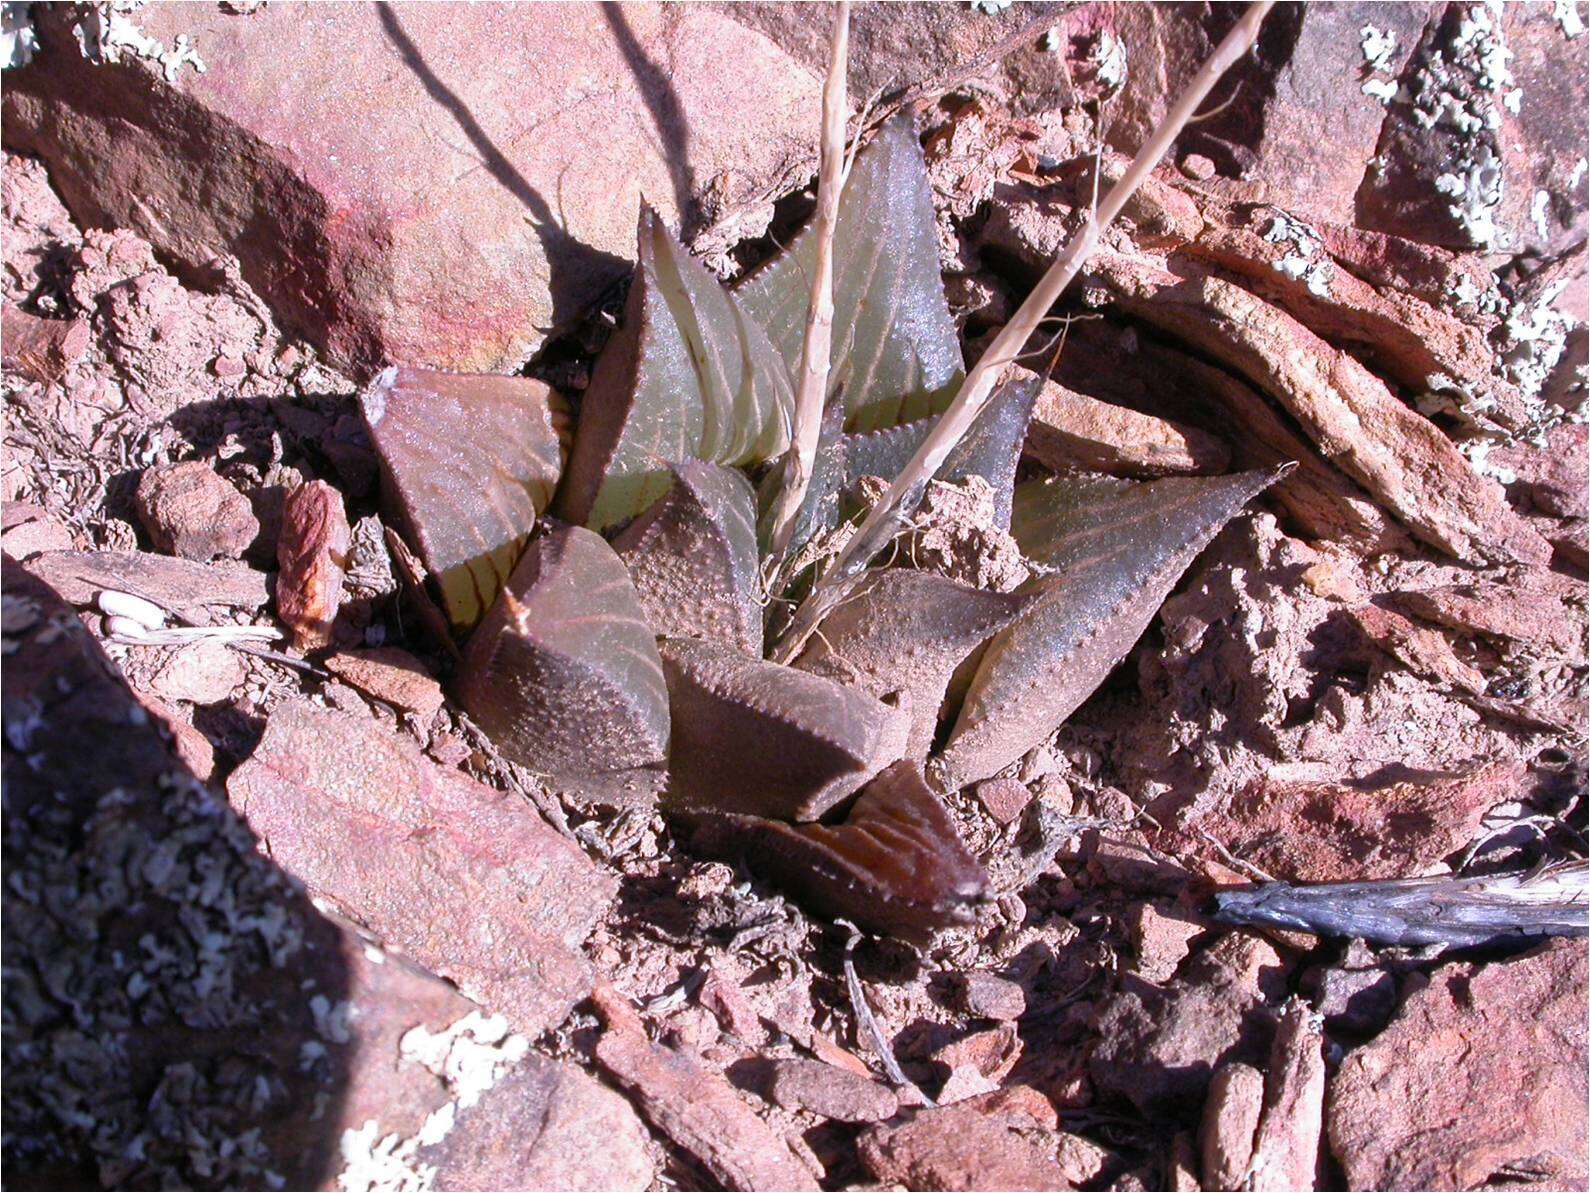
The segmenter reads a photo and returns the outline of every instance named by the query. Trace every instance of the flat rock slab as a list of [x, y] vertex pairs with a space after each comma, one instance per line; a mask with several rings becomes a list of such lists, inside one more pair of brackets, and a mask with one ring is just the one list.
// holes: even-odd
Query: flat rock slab
[[590, 989], [591, 970], [577, 950], [614, 894], [616, 884], [571, 843], [547, 826], [529, 805], [425, 759], [415, 745], [365, 719], [299, 702], [276, 710], [253, 757], [235, 772], [228, 783], [228, 797], [262, 839], [265, 851], [306, 886], [422, 965], [455, 981], [466, 994], [510, 1019], [517, 1030], [532, 1036], [559, 1022]]
[[882, 1184], [924, 1190], [1062, 1190], [1076, 1187], [1057, 1158], [1059, 1135], [1040, 1129], [1024, 1115], [1010, 1118], [988, 1113], [971, 1102], [920, 1111], [901, 1121], [879, 1124], [868, 1129], [857, 1142], [863, 1164]]
[[43, 52], [5, 90], [7, 146], [42, 157], [73, 215], [86, 225], [131, 228], [192, 270], [228, 253], [285, 326], [307, 337], [344, 371], [367, 375], [390, 361], [487, 372], [511, 369], [628, 269], [642, 194], [675, 226], [778, 193], [814, 158], [820, 77], [755, 30], [697, 6], [567, 5], [552, 14], [506, 5], [319, 5], [278, 2], [239, 16], [217, 6], [153, 5], [136, 16], [139, 29], [169, 46], [185, 33], [208, 69], [179, 68], [171, 82], [141, 62], [94, 69], [83, 61], [66, 12], [39, 15]]
[[1454, 964], [1440, 968], [1406, 998], [1396, 1019], [1375, 1040], [1349, 1054], [1331, 1083], [1327, 1123], [1329, 1142], [1351, 1188], [1468, 1189], [1517, 1180], [1526, 1172], [1546, 1188], [1581, 1188], [1586, 1180], [1585, 1140], [1587, 1128], [1586, 950], [1582, 940], [1565, 940], [1548, 944], [1518, 958], [1488, 965]]
[[266, 574], [230, 560], [203, 563], [138, 551], [50, 551], [31, 558], [25, 568], [47, 583], [71, 604], [84, 607], [92, 604], [96, 593], [102, 589], [122, 591], [145, 598], [171, 612], [208, 623], [210, 606], [255, 611], [269, 598]]

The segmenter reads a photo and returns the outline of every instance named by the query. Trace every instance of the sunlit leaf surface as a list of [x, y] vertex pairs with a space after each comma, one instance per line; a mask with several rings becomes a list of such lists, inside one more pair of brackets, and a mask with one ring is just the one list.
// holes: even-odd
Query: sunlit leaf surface
[[1226, 522], [1279, 475], [1272, 471], [1208, 478], [1176, 477], [1140, 484], [1108, 478], [1052, 478], [1017, 486], [1011, 530], [1027, 555], [1052, 569], [1052, 574], [1035, 578], [1022, 590], [1038, 595], [1034, 604], [987, 645], [948, 742], [937, 764], [946, 783], [959, 786], [990, 776], [1038, 745], [1079, 706], [1134, 644], [1181, 574]]
[[395, 366], [384, 371], [363, 397], [364, 418], [382, 463], [384, 497], [390, 513], [438, 585], [442, 606], [455, 628], [467, 629], [480, 619], [511, 572], [535, 520], [550, 503], [561, 472], [568, 415], [561, 398], [544, 383], [521, 377], [449, 373]]
[[771, 460], [783, 452], [789, 441], [792, 398], [788, 370], [767, 336], [730, 293], [676, 242], [650, 209], [640, 217], [638, 265], [620, 326], [598, 360], [583, 400], [578, 431], [558, 507], [564, 519], [602, 530], [641, 513], [668, 490], [668, 464], [696, 460], [743, 467]]
[[646, 802], [660, 785], [670, 731], [668, 695], [654, 636], [623, 563], [601, 536], [583, 528], [562, 526], [531, 542], [499, 598], [468, 644], [456, 689], [462, 705], [508, 757], [535, 772], [620, 803]]
[[[887, 123], [858, 157], [842, 195], [834, 245], [834, 320], [829, 393], [842, 392], [849, 430], [867, 432], [942, 411], [959, 381], [963, 366], [957, 334], [947, 305], [940, 271], [931, 190], [921, 149], [909, 118], [901, 117]], [[796, 237], [788, 250], [741, 285], [736, 292], [748, 313], [766, 328], [793, 376], [799, 365], [816, 245], [810, 227]]]

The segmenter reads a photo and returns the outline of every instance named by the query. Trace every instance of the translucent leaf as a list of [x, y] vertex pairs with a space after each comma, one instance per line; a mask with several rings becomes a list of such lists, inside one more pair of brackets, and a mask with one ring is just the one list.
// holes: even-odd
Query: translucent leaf
[[976, 905], [988, 898], [988, 876], [961, 840], [939, 797], [929, 788], [917, 763], [901, 760], [871, 780], [840, 823], [791, 825], [747, 814], [704, 817], [692, 843], [718, 854], [746, 856], [754, 872], [772, 879], [817, 913], [850, 920], [866, 929], [916, 940], [941, 927], [969, 921]]
[[482, 617], [512, 570], [537, 516], [549, 506], [562, 469], [568, 414], [562, 399], [544, 383], [521, 377], [449, 373], [394, 366], [382, 372], [362, 399], [364, 418], [382, 464], [384, 498], [389, 511], [438, 585], [442, 606], [454, 628], [468, 629]]
[[[962, 376], [962, 362], [958, 338], [942, 287], [931, 189], [921, 149], [910, 119], [902, 116], [886, 124], [857, 159], [842, 195], [834, 245], [834, 321], [829, 396], [842, 391], [849, 430], [865, 431], [888, 427], [943, 410]], [[810, 227], [797, 236], [789, 249], [736, 290], [748, 313], [765, 328], [794, 376], [799, 364], [816, 245]]]
[[677, 243], [649, 209], [639, 220], [639, 260], [621, 324], [598, 360], [582, 404], [578, 431], [558, 506], [562, 518], [600, 530], [642, 513], [668, 490], [670, 464], [694, 459], [740, 467], [772, 460], [788, 447], [792, 400], [789, 375], [777, 351], [733, 296]]
[[1036, 594], [1035, 604], [988, 643], [938, 766], [945, 782], [958, 787], [992, 775], [1043, 741], [1087, 698], [1137, 640], [1181, 574], [1226, 522], [1280, 474], [1271, 470], [1210, 478], [1176, 477], [1141, 484], [1107, 478], [1050, 478], [1017, 487], [1011, 530], [1029, 557], [1049, 566], [1054, 572], [1030, 582], [1023, 591]]
[[673, 466], [673, 484], [666, 495], [615, 537], [614, 547], [628, 569], [654, 634], [700, 638], [723, 642], [760, 657], [762, 650], [762, 608], [759, 598], [758, 551], [754, 522], [755, 498], [749, 483], [738, 471], [712, 464], [689, 462]]
[[954, 670], [983, 642], [1014, 619], [1033, 598], [981, 591], [938, 575], [901, 568], [873, 571], [856, 591], [825, 619], [793, 666], [847, 683], [880, 698], [894, 692], [905, 692], [911, 720], [905, 757], [922, 760], [930, 752], [944, 695]]
[[660, 645], [671, 703], [673, 723], [667, 797], [669, 807], [745, 813], [793, 821], [816, 819], [844, 799], [903, 751], [907, 721], [902, 711], [851, 687], [712, 643], [687, 639], [664, 639]]
[[625, 804], [646, 802], [660, 785], [670, 729], [668, 697], [655, 639], [624, 565], [602, 537], [583, 528], [562, 526], [532, 541], [501, 595], [468, 644], [456, 690], [462, 705], [509, 759], [588, 794]]

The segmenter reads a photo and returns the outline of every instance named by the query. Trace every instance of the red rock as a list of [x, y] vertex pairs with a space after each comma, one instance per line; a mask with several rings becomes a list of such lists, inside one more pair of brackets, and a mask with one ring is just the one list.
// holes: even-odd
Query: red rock
[[758, 1015], [750, 1004], [741, 988], [715, 968], [709, 972], [698, 993], [699, 1003], [714, 1015], [723, 1031], [754, 1048], [766, 1042], [767, 1034]]
[[1168, 475], [1225, 472], [1231, 457], [1224, 445], [1206, 432], [1092, 398], [1045, 379], [1035, 405], [1023, 452], [1053, 470], [1077, 469], [1135, 478], [1150, 478]]
[[1045, 1130], [1058, 1131], [1059, 1119], [1054, 1102], [1032, 1086], [1023, 1084], [1011, 1084], [965, 1100], [959, 1105], [976, 1110], [990, 1117], [1007, 1120], [1017, 1125], [1027, 1122]]
[[970, 1032], [934, 1050], [930, 1058], [953, 1074], [958, 1070], [971, 1069], [996, 1085], [1009, 1073], [1021, 1056], [1022, 1043], [1014, 1023], [1001, 1021], [996, 1027]]
[[1099, 1007], [1096, 1029], [1099, 1042], [1090, 1059], [1089, 1070], [1098, 1093], [1126, 1098], [1146, 1114], [1159, 1115], [1198, 1105], [1214, 1070], [1227, 1061], [1259, 1058], [1260, 1040], [1267, 1027], [1264, 1012], [1267, 1003], [1281, 993], [1286, 970], [1276, 949], [1254, 935], [1234, 933], [1222, 937], [1185, 966], [1181, 977], [1164, 989], [1137, 982], [1125, 983]]
[[724, 1078], [687, 1053], [650, 1042], [635, 1010], [619, 992], [600, 982], [592, 995], [605, 1028], [596, 1043], [596, 1062], [634, 1098], [645, 1116], [676, 1144], [692, 1155], [729, 1188], [749, 1190], [817, 1190], [813, 1174], [799, 1161], [786, 1142], [769, 1128]]
[[247, 499], [205, 462], [194, 460], [147, 469], [139, 479], [135, 500], [139, 518], [158, 550], [203, 563], [218, 557], [239, 558], [259, 533], [260, 526]]
[[[673, 222], [696, 219], [704, 201], [722, 210], [774, 193], [813, 156], [820, 76], [798, 65], [765, 38], [706, 7], [568, 9], [559, 20], [534, 20], [510, 7], [314, 9], [276, 3], [241, 19], [220, 10], [150, 9], [138, 17], [141, 30], [168, 43], [189, 35], [209, 69], [168, 81], [140, 64], [107, 71], [85, 69], [67, 15], [41, 14], [42, 53], [6, 87], [7, 142], [45, 159], [68, 205], [86, 224], [131, 228], [192, 270], [225, 253], [240, 258], [244, 277], [289, 327], [307, 336], [339, 369], [366, 374], [392, 361], [469, 370], [511, 369], [528, 357], [548, 328], [568, 321], [625, 271], [642, 192]], [[389, 71], [348, 71], [351, 61], [389, 62]]]
[[[1521, 575], [1502, 583], [1479, 583], [1391, 593], [1382, 599], [1399, 612], [1470, 634], [1479, 634], [1522, 643], [1561, 655], [1584, 657], [1585, 641], [1582, 606], [1576, 610], [1569, 601], [1583, 601], [1583, 586], [1577, 592], [1549, 583], [1537, 586]], [[1552, 573], [1540, 573], [1541, 581], [1550, 581]]]
[[1210, 1190], [1238, 1190], [1243, 1188], [1252, 1162], [1255, 1136], [1263, 1110], [1265, 1079], [1259, 1070], [1247, 1064], [1231, 1063], [1218, 1068], [1211, 1079], [1201, 1122], [1199, 1141], [1203, 1187]]
[[423, 663], [407, 651], [393, 646], [334, 653], [323, 662], [326, 667], [354, 687], [401, 710], [412, 713], [423, 723], [428, 724], [442, 705], [444, 698], [440, 684], [428, 674]]
[[1097, 1180], [1112, 1158], [1110, 1153], [1089, 1139], [1067, 1132], [1057, 1132], [1056, 1159], [1069, 1188], [1082, 1188]]
[[269, 595], [265, 574], [233, 561], [221, 561], [205, 564], [139, 551], [63, 551], [41, 553], [26, 562], [26, 569], [59, 591], [62, 597], [77, 607], [91, 607], [98, 592], [105, 589], [127, 592], [147, 599], [167, 610], [206, 624], [211, 620], [210, 607], [221, 607], [252, 612], [264, 605]]
[[982, 971], [971, 971], [961, 976], [956, 989], [957, 1003], [962, 1010], [975, 1017], [1007, 1021], [1019, 1019], [1026, 1010], [1027, 1004], [1025, 992], [1019, 983]]
[[1150, 982], [1161, 984], [1173, 978], [1182, 960], [1188, 955], [1192, 941], [1207, 930], [1207, 925], [1194, 917], [1166, 911], [1146, 902], [1133, 904], [1127, 914], [1127, 922], [1137, 954], [1135, 970]]
[[1458, 659], [1449, 641], [1438, 632], [1416, 625], [1400, 613], [1368, 603], [1350, 610], [1348, 614], [1370, 640], [1416, 674], [1476, 695], [1484, 693], [1486, 687], [1485, 675]]
[[155, 693], [165, 700], [184, 701], [199, 705], [213, 705], [227, 701], [244, 680], [245, 670], [240, 656], [230, 647], [219, 641], [210, 640], [193, 643], [173, 650], [152, 677], [151, 685]]
[[1496, 763], [1460, 777], [1435, 781], [1395, 783], [1377, 789], [1271, 779], [1262, 781], [1224, 801], [1198, 825], [1236, 854], [1281, 880], [1310, 882], [1360, 880], [1413, 876], [1474, 840], [1484, 816], [1492, 807], [1521, 796], [1524, 770], [1519, 763]]
[[1586, 951], [1582, 941], [1562, 939], [1507, 962], [1444, 965], [1407, 996], [1394, 1022], [1370, 1043], [1349, 1053], [1331, 1083], [1327, 1119], [1330, 1146], [1351, 1188], [1473, 1189], [1525, 1173], [1545, 1187], [1580, 1187], [1587, 1179], [1584, 1141], [1587, 1131]]
[[1283, 1009], [1274, 1039], [1266, 1075], [1263, 1111], [1254, 1139], [1250, 1187], [1260, 1193], [1310, 1192], [1316, 1188], [1316, 1172], [1319, 1166], [1326, 1077], [1323, 1035], [1320, 1020], [1304, 1003], [1294, 998]]
[[530, 1055], [470, 1105], [458, 1110], [452, 1127], [440, 1142], [417, 1150], [417, 1163], [436, 1167], [436, 1188], [467, 1190], [540, 1190], [642, 1191], [651, 1187], [655, 1174], [648, 1133], [627, 1101], [574, 1066]]
[[312, 481], [290, 490], [284, 501], [277, 550], [279, 569], [276, 586], [277, 615], [293, 629], [295, 644], [308, 651], [326, 646], [332, 639], [333, 625], [342, 601], [352, 533], [338, 492], [324, 481]]
[[1545, 446], [1539, 446], [1526, 439], [1496, 447], [1486, 458], [1501, 468], [1512, 472], [1536, 509], [1560, 517], [1585, 517], [1587, 506], [1587, 477], [1590, 473], [1590, 427], [1582, 423], [1564, 423], [1548, 431]]
[[259, 836], [270, 856], [318, 895], [424, 966], [455, 981], [467, 994], [511, 1019], [516, 1029], [532, 1036], [559, 1022], [590, 987], [591, 970], [576, 951], [612, 896], [615, 884], [572, 844], [543, 823], [527, 803], [427, 761], [414, 745], [365, 718], [294, 703], [276, 709], [254, 754], [228, 781], [228, 796]]
[[70, 530], [40, 507], [18, 502], [5, 502], [3, 517], [3, 528], [0, 532], [0, 548], [13, 559], [25, 560], [46, 551], [70, 550], [74, 544]]
[[141, 694], [138, 699], [150, 716], [171, 735], [173, 747], [181, 760], [200, 781], [209, 781], [213, 774], [215, 762], [213, 746], [205, 736], [168, 705], [152, 695]]
[[1027, 1120], [989, 1116], [970, 1102], [918, 1111], [900, 1121], [872, 1126], [857, 1141], [862, 1162], [877, 1181], [920, 1190], [1060, 1190], [1074, 1188], [1057, 1160], [1054, 1133], [1035, 1130]]
[[974, 793], [987, 811], [999, 824], [1010, 825], [1020, 816], [1032, 799], [1032, 794], [1025, 784], [1016, 779], [1008, 778], [993, 778], [978, 783], [974, 789]]
[[48, 383], [60, 381], [67, 371], [84, 357], [90, 344], [90, 330], [86, 320], [42, 319], [8, 303], [3, 311], [3, 360], [5, 368], [35, 382]]
[[788, 1110], [805, 1110], [824, 1118], [853, 1123], [869, 1123], [892, 1118], [900, 1107], [894, 1091], [875, 1081], [819, 1061], [796, 1058], [779, 1058], [769, 1062], [764, 1090], [773, 1102]]

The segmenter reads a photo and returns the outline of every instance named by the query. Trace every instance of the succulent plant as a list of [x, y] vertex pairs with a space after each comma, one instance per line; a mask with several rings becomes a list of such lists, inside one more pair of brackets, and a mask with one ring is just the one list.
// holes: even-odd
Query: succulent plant
[[[763, 657], [795, 594], [824, 566], [824, 544], [842, 540], [868, 477], [889, 478], [909, 460], [953, 395], [964, 366], [942, 287], [927, 172], [912, 125], [897, 118], [860, 154], [842, 196], [835, 233], [834, 340], [820, 448], [785, 570], [765, 568], [765, 516], [779, 461], [789, 444], [812, 245], [808, 234], [734, 290], [727, 290], [671, 238], [653, 213], [641, 213], [638, 263], [621, 324], [597, 361], [576, 422], [548, 387], [523, 379], [387, 370], [364, 398], [367, 423], [383, 463], [389, 509], [407, 545], [424, 565], [453, 635], [467, 635], [454, 693], [507, 756], [583, 798], [624, 805], [661, 803], [704, 847], [738, 851], [819, 911], [906, 936], [963, 919], [988, 888], [929, 780], [951, 789], [994, 775], [1050, 735], [1132, 646], [1189, 562], [1273, 475], [1256, 473], [1135, 483], [1102, 476], [1048, 476], [1016, 484], [1017, 466], [1039, 379], [1017, 368], [938, 472], [937, 483], [962, 486], [985, 501], [987, 534], [1018, 546], [1032, 573], [1014, 592], [991, 591], [916, 565], [908, 548], [871, 570], [787, 666]], [[764, 574], [777, 575], [784, 591], [765, 592]]]

